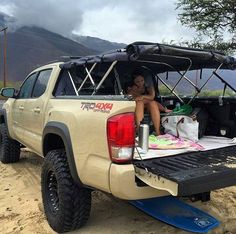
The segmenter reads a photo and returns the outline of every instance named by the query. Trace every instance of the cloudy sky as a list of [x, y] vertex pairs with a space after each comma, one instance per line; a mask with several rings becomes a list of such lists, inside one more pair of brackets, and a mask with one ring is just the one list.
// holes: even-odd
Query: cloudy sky
[[42, 0], [38, 1], [34, 0], [0, 0], [0, 11], [1, 11], [17, 18], [17, 26], [28, 25], [33, 25], [42, 27], [65, 36], [69, 36], [71, 32], [87, 36], [92, 36], [116, 42], [130, 43], [134, 41], [170, 42], [172, 40], [177, 41], [181, 41], [193, 38], [194, 31], [184, 27], [180, 23], [177, 19], [176, 0], [135, 0], [122, 0], [118, 1], [108, 0]]

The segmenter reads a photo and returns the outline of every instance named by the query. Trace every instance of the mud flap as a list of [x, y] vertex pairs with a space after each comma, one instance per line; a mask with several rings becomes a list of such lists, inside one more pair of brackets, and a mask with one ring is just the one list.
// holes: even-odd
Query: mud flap
[[164, 190], [170, 193], [171, 195], [176, 196], [178, 195], [178, 184], [161, 176], [156, 175], [150, 172], [140, 168], [135, 167], [135, 173], [138, 178], [146, 184], [149, 185], [149, 186], [159, 190]]

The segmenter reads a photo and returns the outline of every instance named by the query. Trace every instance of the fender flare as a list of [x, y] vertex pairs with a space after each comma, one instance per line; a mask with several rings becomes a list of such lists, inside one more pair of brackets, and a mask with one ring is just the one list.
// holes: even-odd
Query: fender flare
[[78, 175], [74, 158], [73, 150], [72, 146], [71, 139], [68, 127], [63, 123], [54, 121], [50, 121], [52, 122], [48, 122], [45, 127], [43, 133], [43, 143], [42, 147], [44, 156], [46, 151], [45, 144], [46, 139], [47, 141], [47, 134], [53, 134], [57, 135], [61, 138], [63, 142], [65, 147], [67, 160], [68, 162], [71, 175], [76, 184], [80, 185], [78, 186], [83, 186], [83, 185]]
[[7, 114], [5, 109], [0, 109], [0, 124], [5, 123], [6, 124], [7, 134], [9, 138], [11, 138], [9, 133], [7, 119]]

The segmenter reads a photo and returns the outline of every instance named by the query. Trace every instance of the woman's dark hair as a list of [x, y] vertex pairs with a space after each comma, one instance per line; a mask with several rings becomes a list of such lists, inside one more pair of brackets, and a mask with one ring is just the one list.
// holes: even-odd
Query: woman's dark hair
[[135, 69], [132, 73], [131, 78], [132, 76], [132, 81], [134, 81], [134, 79], [138, 76], [143, 76], [144, 78], [144, 72], [140, 69]]
[[128, 81], [130, 82], [126, 82], [124, 85], [124, 91], [126, 95], [128, 91], [128, 88], [133, 86], [134, 85], [133, 81]]

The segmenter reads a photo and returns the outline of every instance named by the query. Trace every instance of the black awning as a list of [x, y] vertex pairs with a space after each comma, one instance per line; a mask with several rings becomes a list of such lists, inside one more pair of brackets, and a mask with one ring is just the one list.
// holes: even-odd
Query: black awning
[[136, 42], [129, 45], [123, 50], [119, 50], [113, 51], [99, 55], [89, 56], [82, 57], [77, 59], [73, 59], [60, 65], [60, 67], [65, 69], [69, 69], [73, 67], [82, 65], [98, 63], [107, 63], [115, 61], [121, 61], [125, 62], [132, 61], [148, 61], [151, 63], [166, 64], [170, 65], [165, 67], [166, 71], [171, 71], [176, 69], [180, 70], [184, 70], [190, 68], [190, 69], [211, 68], [217, 68], [221, 64], [223, 64], [222, 68], [227, 69], [236, 69], [236, 58], [228, 56], [220, 52], [211, 50], [196, 49], [192, 48], [182, 47], [155, 43], [143, 42]]
[[228, 56], [223, 53], [218, 51], [198, 49], [185, 47], [175, 46], [162, 44], [158, 44], [142, 42], [135, 42], [135, 43], [128, 45], [126, 49], [127, 53], [131, 56], [135, 58], [139, 59], [143, 57], [147, 58], [151, 56], [153, 60], [165, 62], [169, 63], [171, 65], [175, 65], [180, 68], [185, 66], [187, 60], [191, 61], [191, 69], [210, 68], [216, 68], [219, 64], [223, 64], [222, 68], [231, 69], [236, 69], [236, 58]]
[[78, 59], [73, 59], [60, 65], [61, 68], [69, 69], [73, 67], [82, 65], [98, 63], [107, 63], [117, 61], [129, 61], [129, 56], [126, 52], [118, 50], [119, 51], [113, 51], [99, 55], [89, 56], [82, 57]]

